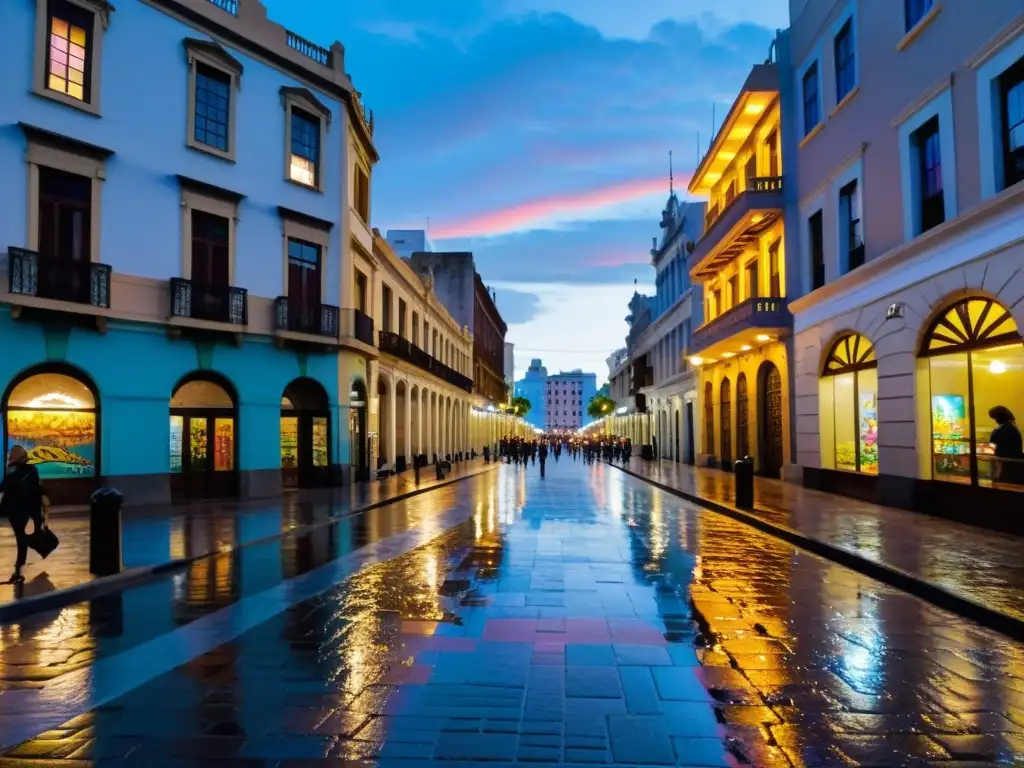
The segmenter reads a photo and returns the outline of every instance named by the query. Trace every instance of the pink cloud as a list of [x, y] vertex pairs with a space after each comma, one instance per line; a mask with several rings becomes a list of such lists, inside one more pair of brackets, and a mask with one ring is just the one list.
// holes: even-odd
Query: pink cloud
[[[530, 226], [554, 218], [570, 218], [573, 214], [586, 212], [591, 208], [629, 202], [665, 190], [666, 181], [663, 177], [624, 182], [582, 192], [550, 196], [473, 216], [461, 221], [453, 221], [440, 224], [431, 229], [431, 237], [436, 240], [491, 235], [531, 228]], [[686, 180], [679, 180], [680, 186], [685, 186]]]

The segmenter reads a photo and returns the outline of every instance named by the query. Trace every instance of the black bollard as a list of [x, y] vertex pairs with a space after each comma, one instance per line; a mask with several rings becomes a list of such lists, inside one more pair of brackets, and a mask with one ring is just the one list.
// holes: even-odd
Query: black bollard
[[735, 479], [735, 502], [737, 507], [741, 509], [753, 509], [754, 503], [754, 462], [749, 456], [745, 456], [741, 459], [736, 461], [733, 468]]
[[123, 495], [115, 489], [106, 487], [94, 491], [90, 498], [90, 520], [89, 565], [90, 573], [101, 576], [117, 574], [122, 571], [122, 515]]

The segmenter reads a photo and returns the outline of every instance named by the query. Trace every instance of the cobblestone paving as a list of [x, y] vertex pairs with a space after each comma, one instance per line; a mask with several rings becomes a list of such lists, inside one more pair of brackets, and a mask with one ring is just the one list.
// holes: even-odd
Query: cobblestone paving
[[[151, 509], [130, 508], [124, 512], [123, 548], [125, 569], [163, 564], [177, 558], [186, 558], [219, 551], [305, 525], [341, 516], [413, 490], [437, 486], [432, 469], [421, 472], [421, 484], [417, 486], [412, 471], [371, 483], [363, 483], [336, 489], [288, 492], [282, 499], [245, 502], [215, 502], [185, 506], [170, 506]], [[92, 581], [95, 577], [88, 571], [89, 524], [86, 514], [55, 515], [50, 525], [62, 540], [59, 548], [44, 561], [30, 551], [25, 584], [18, 586], [0, 582], [0, 604]], [[7, 520], [0, 520], [0, 555], [9, 559], [0, 569], [0, 579], [5, 579], [13, 568], [15, 545]], [[455, 476], [467, 476], [490, 469], [480, 459], [455, 465]]]
[[[876, 562], [891, 566], [1024, 621], [1024, 539], [925, 515], [877, 505], [776, 480], [759, 478], [755, 480], [755, 513], [773, 522], [795, 529], [805, 536], [837, 545]], [[720, 470], [697, 468], [666, 461], [654, 462], [631, 461], [629, 470], [701, 498], [734, 504], [734, 475]]]
[[339, 554], [429, 519], [454, 503], [473, 511], [468, 521], [389, 561], [370, 566], [311, 600], [296, 588], [293, 602], [263, 623], [122, 695], [8, 750], [0, 765], [245, 766], [379, 765], [391, 768], [437, 765], [803, 766], [1012, 765], [1024, 752], [1024, 685], [1021, 646], [720, 516], [699, 510], [607, 466], [585, 467], [562, 460], [542, 480], [536, 470], [508, 467], [407, 506], [403, 521], [390, 522], [385, 510], [365, 520], [346, 546], [327, 527], [274, 550], [266, 546], [242, 550], [174, 585], [162, 602], [125, 593], [124, 599], [2, 628], [0, 730], [20, 716], [10, 685], [47, 686], [113, 639], [121, 651], [145, 625], [166, 632], [201, 613], [225, 626], [239, 619], [240, 596], [332, 562]]

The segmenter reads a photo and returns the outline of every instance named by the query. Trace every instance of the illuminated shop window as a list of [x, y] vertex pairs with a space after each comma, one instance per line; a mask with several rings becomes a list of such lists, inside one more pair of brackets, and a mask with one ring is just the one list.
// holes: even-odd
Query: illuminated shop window
[[36, 465], [42, 479], [89, 477], [96, 475], [97, 416], [95, 399], [89, 387], [80, 380], [64, 374], [46, 372], [27, 377], [12, 389], [5, 405], [6, 451], [15, 445], [21, 445], [27, 450], [30, 464]]
[[851, 334], [838, 339], [833, 345], [826, 360], [822, 377], [819, 384], [819, 407], [821, 434], [822, 463], [824, 467], [868, 474], [878, 474], [878, 427], [877, 398], [878, 388], [877, 363], [873, 346], [864, 336]]
[[956, 302], [935, 320], [925, 338], [922, 353], [927, 369], [928, 402], [931, 419], [930, 444], [932, 477], [938, 480], [1024, 491], [1024, 457], [1020, 449], [1020, 431], [1014, 422], [1006, 423], [1006, 412], [1015, 416], [1024, 412], [1024, 348], [1014, 319], [1006, 308], [991, 299], [969, 298]]

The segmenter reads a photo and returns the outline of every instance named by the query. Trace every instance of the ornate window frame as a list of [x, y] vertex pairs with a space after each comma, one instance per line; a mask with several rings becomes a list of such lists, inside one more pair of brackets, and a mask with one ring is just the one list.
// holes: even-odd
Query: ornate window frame
[[92, 15], [91, 44], [86, 52], [89, 59], [89, 102], [47, 88], [47, 65], [49, 53], [49, 36], [48, 21], [50, 10], [50, 0], [36, 0], [35, 35], [35, 44], [33, 58], [33, 81], [32, 92], [36, 95], [85, 112], [100, 117], [101, 113], [102, 52], [104, 34], [109, 25], [114, 6], [105, 0], [63, 0], [69, 4], [75, 6]]
[[229, 252], [228, 285], [235, 285], [236, 269], [237, 227], [239, 220], [239, 205], [245, 196], [237, 193], [182, 176], [178, 176], [181, 189], [181, 209], [182, 213], [181, 228], [182, 237], [181, 246], [181, 278], [191, 280], [192, 219], [191, 212], [197, 210], [228, 219], [229, 225]]
[[[236, 162], [236, 126], [237, 102], [243, 68], [242, 64], [232, 56], [217, 42], [185, 37], [183, 43], [186, 53], [188, 72], [188, 89], [186, 119], [186, 147], [232, 162]], [[196, 81], [197, 67], [199, 63], [217, 70], [228, 76], [230, 80], [230, 92], [228, 116], [228, 149], [224, 151], [195, 139]]]
[[[285, 119], [284, 136], [284, 180], [303, 188], [323, 192], [326, 176], [324, 167], [326, 139], [332, 117], [331, 110], [307, 88], [283, 86], [280, 90]], [[316, 162], [316, 184], [309, 185], [292, 178], [290, 172], [290, 160], [292, 152], [292, 113], [295, 107], [319, 120], [318, 155]]]

